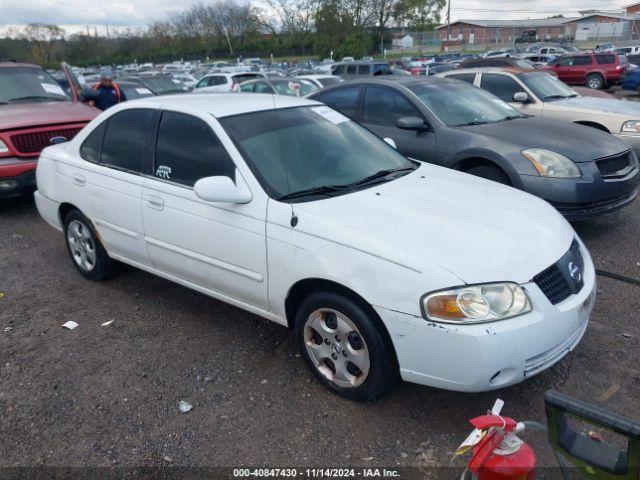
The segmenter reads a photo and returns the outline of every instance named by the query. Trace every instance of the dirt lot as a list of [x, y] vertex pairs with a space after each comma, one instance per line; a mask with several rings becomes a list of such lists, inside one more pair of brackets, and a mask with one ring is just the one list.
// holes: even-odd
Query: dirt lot
[[[107, 282], [93, 283], [83, 279], [73, 267], [65, 249], [62, 236], [40, 219], [30, 199], [0, 203], [0, 317], [0, 467], [35, 466], [291, 466], [449, 466], [452, 451], [471, 429], [466, 420], [488, 409], [498, 395], [506, 401], [504, 413], [519, 419], [544, 420], [543, 393], [550, 387], [640, 419], [640, 331], [638, 327], [639, 287], [599, 276], [598, 298], [590, 327], [577, 350], [551, 369], [521, 385], [488, 394], [461, 394], [401, 383], [391, 394], [372, 404], [357, 404], [332, 396], [314, 381], [296, 351], [292, 334], [284, 328], [240, 310], [129, 267]], [[629, 208], [603, 218], [575, 225], [590, 249], [598, 268], [640, 278], [640, 200]], [[543, 433], [527, 433], [544, 466], [556, 464]], [[193, 403], [194, 409], [185, 415], [177, 411], [180, 399]], [[72, 332], [60, 326], [69, 319], [80, 323]], [[100, 323], [114, 320], [107, 328]]]

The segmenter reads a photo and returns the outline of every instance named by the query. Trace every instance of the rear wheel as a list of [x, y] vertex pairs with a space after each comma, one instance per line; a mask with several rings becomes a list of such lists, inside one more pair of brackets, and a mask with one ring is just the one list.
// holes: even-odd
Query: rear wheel
[[587, 76], [586, 83], [587, 87], [591, 89], [599, 90], [603, 88], [604, 88], [604, 81], [601, 75], [599, 74], [590, 74], [592, 75]]
[[101, 244], [90, 221], [81, 213], [77, 210], [73, 210], [65, 217], [64, 224], [64, 230], [67, 247], [75, 266], [82, 275], [86, 278], [97, 281], [105, 279], [111, 274], [113, 267], [113, 260], [109, 258]]
[[296, 318], [295, 334], [300, 351], [309, 367], [320, 382], [333, 392], [352, 400], [372, 400], [387, 392], [398, 379], [398, 368], [392, 345], [368, 312], [351, 299], [332, 293], [315, 293], [306, 298], [297, 311]]
[[499, 183], [510, 186], [512, 185], [510, 180], [507, 174], [503, 170], [498, 167], [491, 165], [480, 165], [466, 170], [466, 174], [467, 173]]

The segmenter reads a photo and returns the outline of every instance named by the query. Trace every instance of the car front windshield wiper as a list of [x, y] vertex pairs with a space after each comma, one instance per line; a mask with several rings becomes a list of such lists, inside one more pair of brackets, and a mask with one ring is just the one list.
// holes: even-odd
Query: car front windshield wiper
[[318, 195], [326, 195], [328, 196], [339, 192], [352, 191], [364, 186], [367, 186], [374, 183], [378, 180], [385, 179], [390, 175], [400, 172], [408, 171], [412, 171], [416, 169], [417, 165], [410, 165], [412, 166], [381, 170], [358, 181], [344, 185], [338, 185], [318, 186], [286, 194], [278, 198], [279, 201], [283, 201]]
[[412, 166], [393, 168], [395, 169], [387, 169], [381, 170], [360, 180], [349, 185], [351, 187], [358, 187], [370, 184], [378, 180], [383, 179], [394, 173], [402, 172], [407, 171], [412, 171], [416, 169], [416, 165], [410, 165]]
[[288, 200], [318, 195], [329, 195], [338, 192], [351, 189], [350, 185], [334, 185], [332, 186], [319, 186], [294, 192], [289, 193], [282, 196], [278, 198], [279, 201]]
[[520, 118], [527, 118], [527, 116], [526, 115], [518, 114], [515, 114], [506, 116], [501, 120], [499, 121], [508, 121]]
[[33, 100], [56, 101], [66, 101], [64, 98], [47, 96], [37, 95], [34, 95], [30, 96], [18, 97], [7, 100], [7, 103], [11, 103], [16, 102]]
[[475, 120], [468, 122], [459, 124], [451, 125], [454, 127], [470, 126], [481, 125], [492, 123], [496, 123], [493, 121], [488, 121]]
[[569, 98], [573, 98], [577, 96], [578, 95], [572, 94], [574, 95], [566, 95], [557, 94], [553, 95], [550, 95], [543, 97], [542, 101], [557, 100]]

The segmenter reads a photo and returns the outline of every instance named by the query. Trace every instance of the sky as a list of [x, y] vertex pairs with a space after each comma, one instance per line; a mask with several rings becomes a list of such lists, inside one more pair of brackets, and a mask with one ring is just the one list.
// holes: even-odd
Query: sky
[[[165, 18], [173, 12], [178, 11], [196, 2], [196, 0], [103, 0], [97, 2], [90, 0], [0, 0], [0, 34], [4, 32], [8, 27], [36, 22], [57, 24], [65, 29], [67, 33], [75, 33], [85, 29], [88, 24], [93, 32], [94, 26], [103, 35], [108, 24], [110, 28], [133, 28], [145, 26], [151, 21]], [[613, 9], [632, 2], [629, 0], [534, 0], [529, 2], [502, 0], [451, 0], [451, 19], [497, 19], [538, 18], [556, 14], [571, 16], [577, 14], [577, 10], [594, 9]]]

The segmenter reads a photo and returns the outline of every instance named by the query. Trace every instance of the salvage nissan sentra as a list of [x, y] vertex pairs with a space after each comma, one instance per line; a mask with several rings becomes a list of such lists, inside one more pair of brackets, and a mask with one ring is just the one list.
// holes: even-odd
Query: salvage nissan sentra
[[116, 259], [293, 328], [303, 358], [320, 381], [332, 391], [352, 399], [372, 399], [386, 392], [398, 379], [459, 391], [484, 391], [517, 383], [553, 365], [577, 345], [584, 333], [595, 298], [595, 272], [590, 255], [569, 224], [548, 203], [523, 192], [464, 173], [408, 160], [386, 143], [337, 112], [314, 101], [279, 96], [238, 94], [155, 98], [126, 103], [101, 114], [71, 142], [50, 147], [43, 151], [37, 170], [37, 208], [45, 220], [63, 232], [74, 266], [88, 279], [102, 280], [111, 273]]

